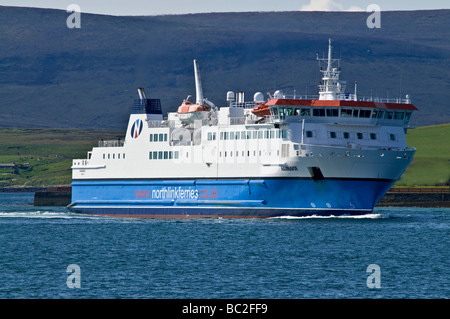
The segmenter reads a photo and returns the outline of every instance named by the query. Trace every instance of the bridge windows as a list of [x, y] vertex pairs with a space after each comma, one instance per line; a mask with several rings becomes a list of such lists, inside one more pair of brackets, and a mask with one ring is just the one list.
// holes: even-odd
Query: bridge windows
[[328, 108], [327, 110], [326, 108], [326, 113], [327, 117], [338, 117], [339, 115], [339, 110], [336, 108]]

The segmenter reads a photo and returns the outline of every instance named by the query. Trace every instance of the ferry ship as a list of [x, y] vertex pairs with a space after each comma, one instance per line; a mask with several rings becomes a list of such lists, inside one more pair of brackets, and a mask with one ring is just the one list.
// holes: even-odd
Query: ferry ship
[[358, 98], [356, 83], [353, 93], [345, 93], [346, 82], [340, 80], [340, 60], [332, 57], [332, 44], [330, 38], [327, 57], [317, 58], [323, 75], [317, 96], [286, 96], [281, 89], [271, 94], [255, 93], [252, 101], [246, 101], [244, 92], [226, 92], [226, 106], [218, 107], [204, 97], [198, 64], [194, 59], [196, 98], [192, 103], [188, 95], [176, 112], [168, 112], [167, 118], [163, 118], [160, 100], [147, 97], [144, 88], [138, 88], [139, 97], [132, 106], [125, 138], [121, 140], [102, 141], [87, 154], [87, 159], [73, 159], [72, 203], [68, 207], [72, 212], [121, 217], [177, 218], [210, 217], [265, 217], [327, 215], [361, 215], [371, 213], [375, 205], [401, 176], [413, 159], [415, 149], [407, 146], [405, 138], [412, 112], [416, 110], [408, 95], [403, 99]]

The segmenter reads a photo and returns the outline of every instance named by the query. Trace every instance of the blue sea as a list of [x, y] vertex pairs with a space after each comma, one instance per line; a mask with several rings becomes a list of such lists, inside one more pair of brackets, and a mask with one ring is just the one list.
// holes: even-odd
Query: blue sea
[[87, 216], [70, 213], [63, 207], [32, 207], [33, 193], [0, 193], [0, 299], [108, 299], [113, 298], [136, 299], [342, 299], [432, 299], [450, 298], [450, 257], [449, 246], [450, 224], [450, 209], [432, 208], [377, 208], [373, 214], [362, 217], [322, 217], [251, 219], [201, 219], [179, 220], [126, 219]]

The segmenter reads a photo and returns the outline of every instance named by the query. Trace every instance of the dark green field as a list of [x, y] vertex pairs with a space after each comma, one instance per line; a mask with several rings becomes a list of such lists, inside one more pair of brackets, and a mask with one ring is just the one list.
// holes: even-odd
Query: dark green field
[[[71, 164], [73, 158], [86, 158], [86, 153], [96, 146], [101, 138], [108, 140], [123, 138], [123, 131], [104, 131], [69, 129], [0, 129], [0, 186], [36, 186], [67, 185], [71, 183]], [[449, 182], [450, 172], [450, 124], [421, 127], [410, 130], [407, 135], [408, 145], [417, 148], [417, 153], [412, 163], [396, 186], [408, 186], [406, 187], [444, 185]]]

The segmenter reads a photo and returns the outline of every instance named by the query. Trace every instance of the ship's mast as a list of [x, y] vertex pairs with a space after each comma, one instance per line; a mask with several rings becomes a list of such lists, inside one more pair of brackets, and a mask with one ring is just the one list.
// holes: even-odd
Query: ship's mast
[[319, 87], [319, 100], [340, 100], [345, 90], [345, 84], [339, 80], [340, 68], [340, 59], [332, 59], [332, 48], [331, 39], [329, 39], [328, 56], [326, 59], [317, 57], [317, 59], [321, 65], [326, 64], [326, 70], [321, 66], [320, 70], [323, 74], [322, 81]]
[[202, 87], [199, 69], [197, 62], [197, 60], [194, 60], [194, 69], [195, 75], [196, 95], [196, 104], [201, 105], [205, 104], [204, 103], [204, 101]]

